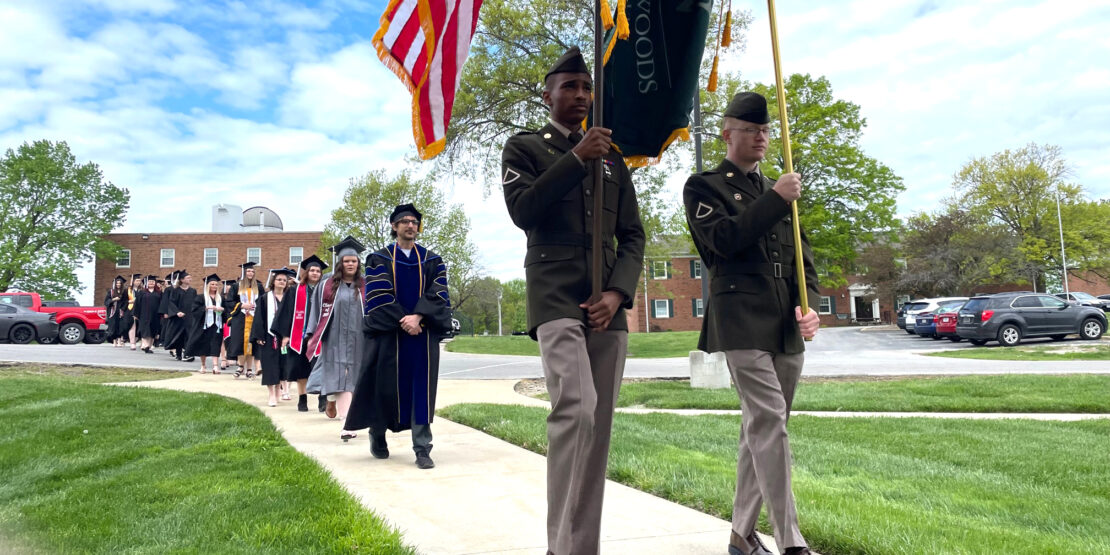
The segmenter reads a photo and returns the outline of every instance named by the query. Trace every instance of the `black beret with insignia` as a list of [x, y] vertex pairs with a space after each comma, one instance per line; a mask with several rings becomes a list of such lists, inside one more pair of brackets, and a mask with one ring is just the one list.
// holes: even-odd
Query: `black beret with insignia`
[[578, 46], [573, 46], [564, 53], [551, 67], [543, 79], [545, 80], [552, 75], [558, 73], [584, 73], [589, 74], [590, 72]]
[[757, 124], [766, 124], [770, 122], [766, 98], [758, 93], [752, 92], [741, 92], [733, 96], [724, 113], [724, 116], [730, 117]]

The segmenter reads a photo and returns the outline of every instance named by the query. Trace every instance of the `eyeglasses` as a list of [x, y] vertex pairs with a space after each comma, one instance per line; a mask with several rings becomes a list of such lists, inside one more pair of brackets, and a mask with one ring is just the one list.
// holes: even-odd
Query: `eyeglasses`
[[410, 218], [401, 219], [394, 222], [401, 225], [418, 225], [419, 221], [415, 219]]
[[738, 131], [744, 134], [754, 136], [760, 134], [770, 137], [771, 127], [762, 127], [758, 128], [752, 127], [742, 127], [740, 128], [725, 128], [726, 131]]

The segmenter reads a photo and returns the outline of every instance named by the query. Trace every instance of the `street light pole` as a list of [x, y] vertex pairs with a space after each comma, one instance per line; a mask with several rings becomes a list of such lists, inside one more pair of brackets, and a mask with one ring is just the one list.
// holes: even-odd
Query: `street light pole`
[[1060, 196], [1059, 183], [1057, 183], [1056, 194], [1056, 202], [1060, 240], [1061, 255], [1062, 265], [1063, 283], [1065, 290], [1065, 295], [1070, 297], [1070, 293], [1068, 281], [1066, 259], [1066, 255], [1064, 245], [1064, 241], [1060, 203]]
[[498, 299], [498, 336], [501, 336], [503, 328], [502, 323], [502, 312], [501, 308], [502, 296], [502, 291], [499, 290]]

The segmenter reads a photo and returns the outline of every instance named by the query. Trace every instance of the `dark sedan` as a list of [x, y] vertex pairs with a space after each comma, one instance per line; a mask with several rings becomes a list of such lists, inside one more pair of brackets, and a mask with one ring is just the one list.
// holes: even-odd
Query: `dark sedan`
[[6, 340], [16, 344], [26, 344], [36, 339], [56, 340], [58, 332], [58, 326], [54, 314], [40, 313], [32, 311], [23, 307], [4, 303], [0, 303], [0, 340]]
[[1090, 340], [1100, 339], [1107, 327], [1107, 319], [1103, 311], [1098, 308], [1069, 303], [1052, 295], [1021, 292], [972, 297], [958, 312], [957, 334], [979, 346], [993, 339], [1005, 346], [1015, 346], [1025, 337], [1050, 337], [1054, 340], [1060, 340], [1070, 334], [1079, 334], [1080, 338]]

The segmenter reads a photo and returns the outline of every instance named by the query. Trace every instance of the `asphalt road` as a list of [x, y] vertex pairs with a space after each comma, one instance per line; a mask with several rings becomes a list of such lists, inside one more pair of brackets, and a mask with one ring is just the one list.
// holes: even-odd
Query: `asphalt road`
[[[808, 344], [804, 376], [873, 375], [1040, 373], [1110, 373], [1110, 361], [1024, 362], [937, 358], [920, 355], [927, 352], [971, 347], [965, 342], [955, 344], [946, 340], [936, 341], [911, 336], [902, 331], [871, 328], [827, 328], [820, 331], [816, 339]], [[152, 354], [106, 345], [22, 345], [0, 344], [0, 361], [84, 364], [179, 370], [194, 370], [200, 362], [186, 363], [174, 361], [165, 351], [157, 350]], [[441, 358], [440, 375], [442, 379], [506, 379], [543, 377], [539, 357], [461, 354], [444, 351]], [[665, 359], [628, 359], [626, 366], [625, 377], [689, 377], [687, 358]], [[1076, 339], [1063, 343], [1084, 344]], [[1029, 344], [1048, 341], [1029, 340]]]

